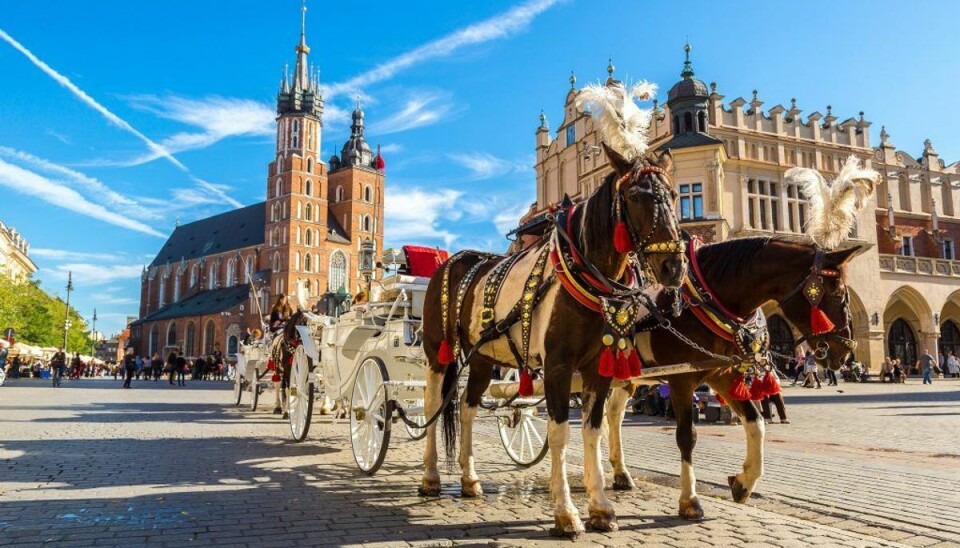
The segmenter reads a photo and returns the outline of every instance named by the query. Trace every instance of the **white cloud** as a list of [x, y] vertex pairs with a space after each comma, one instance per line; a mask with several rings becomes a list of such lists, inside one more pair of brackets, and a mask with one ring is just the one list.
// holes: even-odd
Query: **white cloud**
[[53, 137], [62, 143], [68, 145], [72, 145], [73, 143], [71, 139], [65, 135], [52, 129], [47, 129], [45, 133]]
[[108, 209], [101, 204], [91, 202], [75, 190], [64, 184], [47, 178], [39, 174], [0, 160], [0, 186], [5, 186], [22, 194], [31, 196], [56, 206], [117, 226], [160, 237], [165, 237], [162, 233], [151, 227], [122, 213], [116, 213]]
[[467, 169], [471, 172], [470, 178], [476, 180], [481, 180], [490, 178], [502, 173], [505, 166], [504, 161], [488, 153], [464, 153], [448, 154], [448, 157], [456, 163]]
[[385, 154], [389, 154], [400, 153], [404, 148], [401, 144], [397, 143], [393, 143], [380, 146], [381, 153]]
[[44, 248], [30, 248], [30, 255], [33, 257], [40, 257], [49, 259], [79, 261], [91, 261], [96, 260], [111, 261], [119, 259], [117, 254], [102, 253], [80, 252], [69, 250], [64, 250]]
[[83, 189], [96, 195], [98, 200], [102, 200], [104, 204], [137, 218], [155, 220], [162, 217], [161, 213], [157, 210], [145, 207], [133, 199], [116, 192], [99, 180], [72, 169], [35, 156], [26, 152], [17, 150], [0, 145], [0, 156], [13, 160], [48, 173], [66, 177], [68, 181]]
[[453, 106], [448, 94], [431, 91], [429, 92], [422, 92], [407, 100], [399, 110], [371, 126], [370, 130], [371, 134], [383, 135], [400, 132], [431, 125], [452, 114]]
[[457, 239], [457, 235], [440, 227], [440, 220], [454, 221], [460, 217], [456, 204], [463, 193], [450, 189], [430, 191], [419, 188], [401, 188], [394, 186], [388, 186], [385, 198], [385, 232], [394, 244], [410, 244], [419, 242], [432, 243], [442, 241], [448, 247]]
[[530, 203], [521, 203], [503, 210], [502, 210], [493, 217], [492, 221], [498, 232], [503, 235], [518, 227], [520, 219], [529, 211]]
[[49, 278], [56, 280], [65, 281], [71, 272], [74, 284], [80, 286], [97, 286], [111, 283], [122, 280], [139, 279], [142, 272], [143, 265], [107, 265], [96, 263], [71, 262], [58, 265], [46, 271]]
[[37, 57], [20, 43], [0, 28], [0, 39], [4, 40], [21, 53], [33, 64], [59, 84], [68, 90], [81, 101], [98, 112], [111, 123], [133, 135], [146, 144], [149, 150], [168, 160], [183, 171], [190, 171], [168, 151], [109, 110], [74, 84], [69, 79], [52, 68]]
[[357, 89], [387, 80], [403, 70], [432, 59], [446, 57], [466, 46], [482, 43], [510, 36], [526, 29], [530, 22], [545, 11], [560, 2], [560, 0], [531, 0], [483, 21], [473, 24], [393, 58], [361, 74], [343, 82], [335, 83], [325, 87], [324, 92], [327, 99], [343, 93], [354, 93]]

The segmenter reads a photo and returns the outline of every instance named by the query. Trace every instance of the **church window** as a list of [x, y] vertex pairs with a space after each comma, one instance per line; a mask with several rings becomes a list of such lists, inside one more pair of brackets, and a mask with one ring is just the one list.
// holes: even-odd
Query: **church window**
[[227, 264], [226, 280], [225, 287], [231, 287], [236, 284], [236, 263], [234, 259], [230, 259]]
[[171, 322], [168, 326], [166, 340], [166, 346], [171, 347], [176, 346], [176, 336], [177, 338], [176, 330], [176, 326], [175, 322]]
[[295, 271], [299, 271], [300, 267], [300, 260], [301, 256], [299, 252], [298, 251], [295, 255], [294, 269]]
[[312, 196], [313, 192], [312, 193], [313, 189], [312, 181], [308, 179], [305, 183], [305, 194], [309, 196]]
[[313, 239], [312, 237], [313, 233], [311, 229], [306, 229], [304, 237], [304, 245], [308, 246], [308, 247], [313, 245]]
[[305, 220], [309, 221], [313, 221], [313, 210], [312, 205], [308, 203], [305, 208]]
[[158, 308], [164, 306], [165, 302], [165, 298], [167, 277], [165, 276], [161, 276], [159, 286]]
[[282, 189], [282, 179], [278, 178], [275, 183], [275, 188], [274, 197], [278, 197], [281, 195]]
[[372, 230], [372, 224], [371, 217], [369, 216], [363, 216], [363, 230], [367, 232], [371, 232]]
[[342, 251], [338, 250], [332, 254], [330, 259], [329, 280], [328, 290], [335, 292], [341, 289], [346, 289], [347, 279], [346, 280], [347, 268], [347, 263], [346, 258]]
[[701, 183], [694, 183], [690, 184], [683, 184], [679, 185], [680, 202], [680, 216], [681, 220], [690, 220], [703, 218], [703, 192]]
[[684, 133], [691, 132], [693, 131], [692, 115], [689, 111], [684, 114]]
[[299, 148], [299, 124], [298, 120], [294, 120], [293, 123], [292, 144], [292, 148]]
[[188, 356], [192, 356], [194, 353], [194, 349], [196, 334], [196, 325], [192, 322], [188, 322], [186, 329], [185, 340], [183, 349], [184, 353]]
[[307, 172], [312, 174], [313, 170], [313, 162], [312, 158], [308, 158], [307, 161]]
[[216, 263], [210, 265], [208, 272], [208, 277], [207, 281], [208, 289], [211, 290], [215, 289], [217, 285], [217, 272]]
[[567, 147], [571, 146], [575, 143], [576, 139], [576, 127], [575, 123], [572, 123], [566, 127], [566, 145]]
[[374, 202], [373, 201], [373, 196], [372, 187], [368, 185], [364, 187], [364, 201], [370, 203]]
[[306, 253], [304, 257], [304, 271], [310, 273], [308, 272], [312, 272], [312, 258], [310, 253]]
[[180, 274], [179, 269], [174, 278], [173, 295], [173, 302], [179, 301], [180, 295], [181, 274]]
[[273, 256], [272, 263], [272, 268], [273, 272], [279, 272], [280, 270], [280, 256], [279, 252], [275, 252]]
[[275, 227], [273, 231], [271, 241], [271, 245], [276, 246], [280, 245], [280, 231], [279, 227]]
[[706, 132], [706, 116], [705, 112], [701, 111], [698, 114], [698, 127], [700, 132]]
[[254, 265], [254, 260], [252, 256], [251, 256], [246, 259], [245, 266], [245, 274], [244, 283], [249, 282], [252, 280]]
[[212, 319], [207, 321], [205, 328], [204, 339], [204, 353], [208, 355], [213, 354], [215, 346], [215, 324]]
[[344, 190], [342, 186], [338, 186], [336, 189], [335, 194], [335, 202], [339, 202], [343, 201], [344, 197]]
[[189, 282], [190, 288], [195, 287], [197, 283], [198, 273], [198, 267], [195, 263], [191, 268]]

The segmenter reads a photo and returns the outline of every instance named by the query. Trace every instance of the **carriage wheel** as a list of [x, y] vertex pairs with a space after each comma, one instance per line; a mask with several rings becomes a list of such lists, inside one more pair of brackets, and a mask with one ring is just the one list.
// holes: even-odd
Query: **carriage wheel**
[[407, 418], [422, 426], [419, 428], [412, 427], [408, 424], [404, 423], [407, 434], [414, 440], [418, 440], [423, 439], [426, 435], [427, 429], [422, 427], [426, 422], [426, 418], [423, 411], [424, 403], [424, 399], [418, 399], [413, 404], [422, 410], [416, 413], [407, 414]]
[[302, 346], [298, 346], [294, 354], [290, 378], [290, 387], [288, 397], [289, 420], [294, 441], [301, 442], [306, 438], [311, 423], [314, 395], [314, 385], [309, 382], [309, 374], [312, 368], [312, 361], [307, 355]]
[[243, 377], [238, 372], [234, 377], [234, 387], [233, 391], [235, 406], [239, 406], [241, 402], [243, 390]]
[[509, 457], [517, 464], [522, 467], [530, 467], [540, 462], [546, 455], [548, 450], [547, 433], [547, 416], [545, 407], [541, 405], [523, 408], [519, 407], [513, 408], [510, 416], [498, 417], [498, 428], [501, 441]]
[[252, 411], [256, 411], [260, 392], [260, 385], [259, 381], [260, 377], [259, 370], [254, 367], [253, 377], [250, 382], [251, 397], [250, 410]]
[[385, 367], [379, 359], [369, 357], [361, 364], [352, 390], [350, 416], [350, 428], [353, 453], [358, 467], [368, 475], [373, 475], [382, 465], [389, 444], [394, 402], [386, 398], [384, 383], [388, 378]]

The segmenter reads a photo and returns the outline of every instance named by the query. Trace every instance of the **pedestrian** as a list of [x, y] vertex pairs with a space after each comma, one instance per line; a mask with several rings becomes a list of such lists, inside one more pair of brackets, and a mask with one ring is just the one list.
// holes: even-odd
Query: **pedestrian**
[[907, 376], [900, 359], [894, 359], [892, 363], [892, 372], [891, 374], [892, 378], [891, 382], [905, 384], [906, 378]]
[[803, 372], [805, 360], [805, 356], [803, 352], [800, 348], [797, 348], [794, 364], [794, 369], [795, 375], [792, 383], [792, 387], [796, 385]]
[[928, 349], [924, 349], [923, 354], [919, 357], [918, 363], [921, 369], [923, 376], [923, 384], [933, 384], [932, 381], [931, 376], [935, 362], [935, 360], [930, 353]]
[[163, 362], [160, 358], [159, 353], [155, 352], [151, 359], [151, 370], [154, 381], [157, 382], [160, 378], [162, 376]]
[[203, 380], [206, 366], [206, 362], [202, 356], [198, 356], [195, 361], [192, 375], [190, 380]]
[[885, 383], [889, 377], [892, 383], [892, 367], [891, 358], [889, 357], [885, 357], [880, 369], [880, 373], [881, 383]]
[[826, 374], [828, 381], [828, 386], [838, 386], [838, 381], [836, 373], [833, 369], [829, 367], [825, 367]]
[[131, 388], [131, 382], [137, 370], [136, 360], [132, 347], [128, 347], [126, 350], [123, 365], [125, 374], [124, 379], [123, 388]]
[[960, 378], [960, 363], [954, 354], [953, 350], [948, 350], [945, 362], [945, 369], [951, 378]]
[[816, 362], [812, 351], [808, 350], [805, 355], [803, 369], [805, 376], [805, 380], [802, 387], [807, 388], [813, 388], [814, 381], [816, 384], [816, 388], [818, 389], [822, 388], [821, 382], [817, 374], [818, 370], [818, 366]]
[[770, 407], [771, 403], [776, 407], [777, 412], [781, 424], [789, 424], [790, 422], [787, 417], [785, 407], [785, 403], [783, 398], [782, 391], [775, 394], [766, 396], [761, 401], [761, 405], [762, 415], [767, 422], [772, 422], [772, 416]]
[[167, 358], [167, 361], [165, 369], [169, 374], [169, 384], [174, 386], [174, 379], [176, 375], [177, 361], [177, 351], [171, 351]]
[[188, 364], [182, 353], [178, 352], [175, 363], [175, 368], [177, 372], [177, 378], [178, 386], [186, 386], [185, 379], [185, 374]]

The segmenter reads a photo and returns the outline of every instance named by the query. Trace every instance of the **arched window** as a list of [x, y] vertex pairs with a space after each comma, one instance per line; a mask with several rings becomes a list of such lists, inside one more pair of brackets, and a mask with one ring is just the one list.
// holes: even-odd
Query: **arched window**
[[304, 257], [304, 271], [310, 273], [308, 272], [312, 272], [312, 260], [311, 255], [310, 253], [306, 253]]
[[335, 202], [340, 202], [344, 200], [344, 190], [342, 186], [338, 186], [335, 191]]
[[684, 133], [691, 132], [693, 131], [693, 126], [692, 115], [689, 111], [684, 114]]
[[208, 355], [212, 355], [214, 351], [215, 341], [215, 325], [213, 320], [207, 320], [204, 331], [204, 354]]
[[312, 192], [313, 188], [312, 181], [308, 179], [305, 183], [305, 189], [304, 191], [306, 195], [311, 196], [312, 196]]
[[231, 287], [236, 284], [236, 261], [231, 258], [227, 264], [226, 280], [225, 287]]
[[238, 339], [236, 335], [232, 335], [228, 337], [227, 344], [227, 352], [228, 356], [233, 357], [237, 354], [238, 350]]
[[292, 144], [292, 148], [299, 148], [299, 121], [294, 118], [293, 125]]
[[179, 269], [175, 275], [174, 279], [173, 294], [173, 298], [172, 302], [178, 302], [180, 298], [180, 294], [181, 276]]
[[160, 341], [159, 336], [159, 330], [158, 325], [154, 324], [150, 331], [149, 340], [148, 351], [151, 356], [156, 352], [160, 351], [159, 345]]
[[308, 203], [305, 207], [305, 220], [309, 221], [313, 221], [313, 210], [312, 205]]
[[307, 158], [306, 170], [309, 174], [313, 172], [313, 162], [312, 158]]
[[678, 115], [674, 115], [672, 119], [673, 121], [673, 132], [676, 134], [680, 133], [681, 131], [679, 120], [679, 116]]
[[209, 266], [207, 284], [209, 290], [216, 289], [217, 285], [217, 270], [216, 263], [214, 263]]
[[278, 178], [275, 183], [274, 196], [274, 197], [278, 197], [281, 195], [282, 189], [282, 179]]
[[194, 322], [189, 322], [186, 329], [185, 341], [183, 350], [185, 355], [190, 356], [194, 354], [195, 350], [195, 346], [196, 328]]
[[706, 116], [705, 112], [701, 111], [698, 114], [698, 127], [700, 132], [706, 132]]
[[941, 325], [939, 345], [941, 354], [945, 356], [948, 351], [952, 351], [954, 355], [960, 359], [960, 330], [952, 320], [947, 320]]
[[160, 277], [159, 284], [158, 307], [159, 308], [163, 307], [165, 304], [167, 277], [165, 274]]
[[171, 322], [168, 326], [167, 330], [166, 339], [166, 346], [171, 347], [176, 346], [177, 337], [176, 328], [176, 322]]
[[296, 252], [294, 258], [295, 256], [294, 269], [295, 271], [299, 271], [300, 267], [300, 256], [301, 258], [300, 252]]
[[296, 218], [298, 219], [302, 219], [303, 210], [301, 202], [297, 202], [297, 207]]
[[364, 216], [363, 219], [363, 230], [367, 232], [371, 232], [372, 230], [372, 221], [370, 216]]
[[199, 268], [197, 264], [191, 266], [189, 282], [191, 288], [195, 287], [198, 281], [199, 272]]
[[252, 279], [254, 267], [254, 260], [253, 256], [249, 256], [245, 262], [245, 270], [244, 283], [251, 281]]
[[313, 234], [312, 230], [308, 228], [308, 229], [305, 230], [304, 235], [304, 245], [308, 246], [312, 246], [313, 244]]
[[270, 242], [272, 246], [276, 246], [280, 244], [280, 231], [279, 227], [275, 227], [273, 231], [272, 230], [271, 242]]
[[374, 202], [373, 201], [373, 196], [372, 187], [368, 185], [364, 187], [364, 201], [370, 203]]
[[273, 256], [272, 263], [272, 268], [273, 272], [279, 272], [280, 270], [280, 256], [279, 252], [275, 252]]
[[913, 331], [909, 324], [900, 317], [891, 324], [888, 336], [888, 348], [890, 357], [900, 359], [907, 369], [912, 367], [916, 363], [917, 357], [916, 339]]
[[343, 252], [339, 250], [333, 252], [330, 259], [329, 278], [329, 290], [335, 292], [341, 289], [346, 289], [347, 279], [347, 261]]

